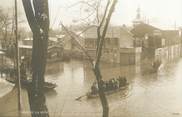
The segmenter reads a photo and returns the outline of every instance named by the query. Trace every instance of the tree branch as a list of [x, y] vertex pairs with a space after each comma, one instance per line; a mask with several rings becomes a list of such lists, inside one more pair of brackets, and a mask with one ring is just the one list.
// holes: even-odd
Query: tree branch
[[60, 24], [66, 32], [71, 38], [71, 39], [75, 41], [78, 45], [88, 58], [89, 61], [92, 66], [93, 68], [94, 66], [93, 59], [91, 57], [82, 45], [76, 40], [74, 36], [72, 36], [72, 35], [68, 29], [64, 26], [62, 22], [60, 22]]
[[98, 53], [98, 49], [101, 37], [101, 32], [100, 32], [103, 24], [106, 18], [106, 17], [110, 3], [110, 0], [108, 0], [107, 3], [105, 10], [104, 15], [97, 29], [97, 37], [98, 35], [97, 43], [96, 56]]
[[37, 22], [35, 18], [32, 5], [30, 0], [22, 0], [24, 9], [26, 14], [27, 19], [30, 27], [33, 33], [34, 32], [38, 29], [38, 27]]
[[96, 10], [95, 6], [85, 1], [81, 1], [77, 2], [73, 4], [68, 7], [69, 8], [73, 7], [79, 4], [86, 4], [87, 6]]
[[97, 6], [96, 9], [96, 17], [98, 24], [100, 22], [99, 15], [99, 7], [101, 3], [101, 0], [98, 0]]
[[109, 11], [109, 13], [107, 17], [106, 18], [106, 24], [105, 24], [103, 32], [101, 36], [100, 42], [98, 48], [98, 52], [96, 56], [96, 65], [98, 65], [99, 64], [102, 53], [103, 43], [104, 45], [105, 36], [107, 32], [108, 27], [112, 14], [114, 11], [115, 6], [117, 2], [117, 0], [113, 0], [113, 2]]

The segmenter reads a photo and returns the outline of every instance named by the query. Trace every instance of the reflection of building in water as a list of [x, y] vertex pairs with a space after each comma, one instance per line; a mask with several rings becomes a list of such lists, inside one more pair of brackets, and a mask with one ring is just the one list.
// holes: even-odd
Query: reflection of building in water
[[64, 67], [63, 63], [57, 62], [53, 63], [48, 63], [46, 66], [46, 74], [50, 75], [51, 74], [59, 74], [63, 72], [64, 70], [63, 66]]
[[[103, 63], [101, 63], [101, 68], [100, 66], [101, 70], [102, 76], [104, 80], [108, 80], [112, 78], [118, 78], [120, 76], [124, 76], [128, 79], [133, 78], [136, 74], [140, 74], [140, 65], [131, 65], [123, 66], [117, 65], [113, 66], [113, 64]], [[85, 78], [88, 83], [89, 80], [90, 84], [91, 82], [92, 84], [95, 79], [95, 77], [92, 71], [90, 66], [88, 65], [90, 64], [85, 64], [84, 67], [84, 72]]]
[[83, 63], [82, 61], [72, 60], [71, 61], [67, 63], [63, 63], [64, 70], [64, 74], [67, 79], [71, 79], [69, 80], [75, 83], [75, 84], [79, 84], [81, 87], [84, 83], [84, 70]]

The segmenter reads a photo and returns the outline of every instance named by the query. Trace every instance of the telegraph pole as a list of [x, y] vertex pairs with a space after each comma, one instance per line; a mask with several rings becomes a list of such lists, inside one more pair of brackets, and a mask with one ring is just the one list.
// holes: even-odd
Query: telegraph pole
[[21, 116], [21, 90], [20, 75], [19, 60], [19, 54], [18, 39], [18, 25], [17, 10], [17, 0], [15, 0], [15, 36], [16, 50], [16, 70], [17, 74], [15, 75], [17, 75], [16, 79], [17, 77], [16, 81], [16, 85], [18, 89], [17, 88], [18, 92], [18, 106], [19, 116]]

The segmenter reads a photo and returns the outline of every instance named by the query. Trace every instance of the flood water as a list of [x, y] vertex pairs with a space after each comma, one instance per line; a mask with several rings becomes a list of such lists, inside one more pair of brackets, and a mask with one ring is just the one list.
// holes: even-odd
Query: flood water
[[[104, 81], [116, 77], [125, 75], [130, 85], [126, 89], [111, 95], [108, 95], [107, 97], [109, 104], [111, 117], [171, 117], [182, 116], [182, 67], [182, 60], [178, 60], [162, 67], [158, 73], [144, 73], [145, 69], [141, 66], [121, 66], [106, 64], [102, 64], [101, 68]], [[45, 94], [46, 98], [46, 103], [49, 113], [50, 117], [94, 117], [101, 116], [102, 110], [99, 98], [92, 99], [88, 99], [83, 96], [80, 101], [76, 101], [75, 99], [80, 96], [85, 95], [90, 89], [90, 87], [95, 79], [90, 67], [86, 62], [81, 61], [71, 60], [70, 62], [66, 62], [54, 63], [48, 65], [47, 67], [46, 80], [57, 83], [58, 87], [54, 91], [50, 91]]]

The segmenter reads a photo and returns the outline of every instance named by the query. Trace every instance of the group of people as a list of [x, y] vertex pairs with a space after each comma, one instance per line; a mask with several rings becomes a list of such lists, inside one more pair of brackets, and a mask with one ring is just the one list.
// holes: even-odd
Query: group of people
[[[113, 78], [108, 81], [103, 81], [102, 79], [101, 84], [102, 88], [104, 91], [105, 92], [112, 90], [118, 89], [119, 88], [125, 85], [127, 82], [126, 78], [124, 77], [119, 76], [118, 78]], [[91, 93], [93, 94], [97, 94], [98, 92], [98, 83], [96, 82], [95, 81], [91, 87]]]

